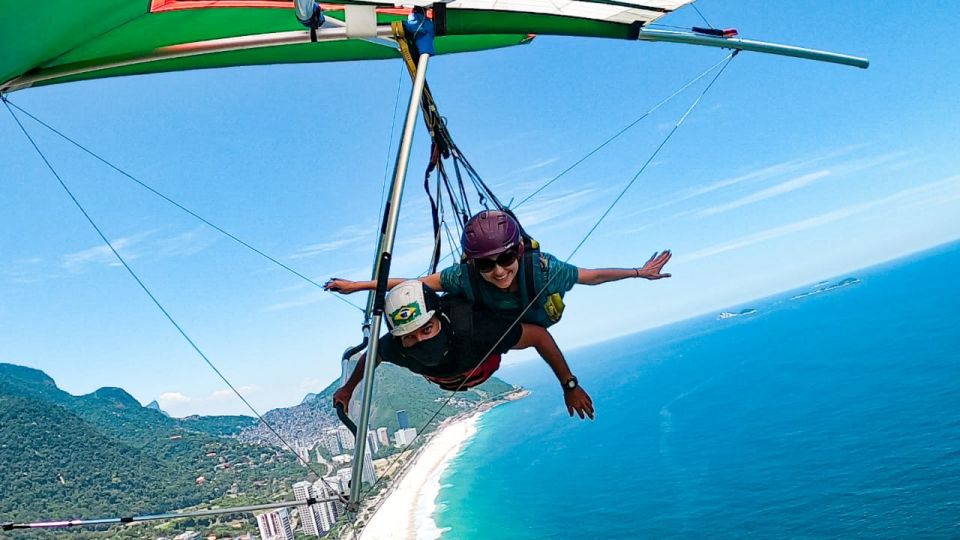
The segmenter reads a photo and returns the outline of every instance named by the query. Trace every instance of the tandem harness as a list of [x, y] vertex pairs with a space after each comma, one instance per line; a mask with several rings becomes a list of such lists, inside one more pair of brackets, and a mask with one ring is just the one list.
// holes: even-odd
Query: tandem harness
[[[559, 321], [564, 311], [564, 304], [561, 293], [539, 294], [549, 281], [549, 262], [541, 253], [539, 243], [525, 234], [522, 236], [523, 250], [520, 267], [520, 277], [517, 297], [520, 305], [518, 313], [532, 303], [534, 304], [523, 317], [522, 321], [547, 327]], [[486, 283], [473, 265], [466, 264], [471, 287], [464, 289], [464, 296], [480, 308], [503, 310], [495, 306], [490, 290], [492, 286]]]

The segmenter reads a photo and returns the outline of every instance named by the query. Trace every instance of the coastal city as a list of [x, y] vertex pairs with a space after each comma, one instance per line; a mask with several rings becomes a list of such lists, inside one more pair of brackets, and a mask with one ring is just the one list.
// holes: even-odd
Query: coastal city
[[[318, 500], [323, 502], [299, 505], [292, 509], [282, 508], [255, 515], [261, 540], [295, 540], [295, 534], [320, 537], [328, 534], [347, 511], [343, 502], [329, 500], [349, 491], [352, 472], [353, 451], [355, 447], [355, 437], [346, 426], [323, 428], [314, 447], [301, 447], [296, 450], [303, 462], [316, 462], [326, 467], [326, 475], [314, 481], [303, 480], [292, 484], [293, 494], [296, 501]], [[362, 475], [363, 484], [372, 486], [382, 475], [387, 473], [391, 463], [384, 457], [375, 460], [373, 456], [391, 456], [412, 444], [418, 433], [417, 429], [411, 426], [408, 411], [400, 410], [395, 413], [399, 429], [390, 434], [385, 426], [368, 431]], [[171, 537], [160, 536], [155, 540], [193, 540], [207, 537], [199, 532], [190, 530]], [[231, 537], [235, 540], [255, 540], [257, 536], [250, 532]]]
[[[349, 452], [355, 448], [354, 436], [345, 425], [324, 430], [316, 451], [317, 461], [328, 466], [328, 472], [334, 472], [313, 482], [303, 481], [293, 484], [293, 492], [297, 501], [330, 499], [349, 491], [353, 456]], [[417, 429], [410, 426], [409, 416], [405, 410], [395, 412], [399, 429], [393, 433], [392, 442], [385, 427], [367, 431], [367, 443], [362, 471], [362, 483], [373, 485], [378, 478], [373, 456], [388, 448], [401, 449], [411, 444], [417, 436]], [[304, 535], [323, 536], [334, 528], [338, 520], [346, 511], [344, 504], [338, 500], [295, 507], [300, 530]], [[291, 514], [286, 508], [256, 515], [261, 540], [293, 540], [295, 527]], [[381, 474], [389, 465], [385, 459], [380, 459]], [[322, 449], [333, 455], [330, 461], [324, 460]], [[310, 459], [309, 449], [305, 449], [302, 458]]]
[[[289, 540], [313, 537], [380, 540], [396, 538], [401, 532], [396, 523], [406, 522], [419, 511], [421, 505], [432, 502], [437, 496], [440, 484], [433, 481], [433, 489], [423, 489], [429, 478], [436, 478], [467, 441], [476, 433], [479, 418], [494, 407], [521, 399], [529, 395], [529, 390], [514, 386], [507, 392], [482, 402], [472, 404], [458, 399], [457, 408], [460, 412], [441, 421], [434, 430], [427, 430], [426, 437], [419, 437], [406, 410], [396, 410], [394, 416], [399, 429], [391, 433], [384, 427], [368, 430], [362, 477], [366, 492], [358, 513], [350, 516], [350, 525], [345, 526], [346, 505], [334, 499], [340, 494], [349, 493], [355, 444], [353, 435], [345, 426], [329, 427], [320, 430], [316, 444], [298, 449], [299, 456], [326, 467], [325, 475], [312, 481], [305, 479], [292, 484], [292, 493], [295, 501], [305, 503], [255, 514], [257, 533], [249, 521], [235, 522], [237, 529], [232, 535], [215, 535], [194, 530], [186, 530], [174, 536], [153, 536], [154, 540]], [[306, 504], [311, 498], [317, 502]]]

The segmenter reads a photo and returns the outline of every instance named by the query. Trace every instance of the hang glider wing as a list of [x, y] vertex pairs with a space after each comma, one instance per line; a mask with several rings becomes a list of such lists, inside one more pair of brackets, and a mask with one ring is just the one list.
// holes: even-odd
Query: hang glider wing
[[[404, 20], [411, 10], [385, 2], [322, 4], [328, 22], [318, 33], [318, 43], [311, 42], [309, 32], [295, 19], [293, 0], [101, 0], [81, 3], [74, 0], [49, 0], [41, 2], [9, 2], [0, 9], [0, 35], [4, 35], [4, 54], [0, 59], [0, 90], [10, 91], [32, 86], [115, 76], [234, 66], [399, 58], [399, 52], [391, 44], [390, 22]], [[637, 39], [638, 28], [684, 6], [690, 0], [460, 0], [447, 4], [424, 4], [432, 8], [434, 20], [443, 19], [436, 43], [437, 54], [477, 51], [527, 43], [533, 34]]]

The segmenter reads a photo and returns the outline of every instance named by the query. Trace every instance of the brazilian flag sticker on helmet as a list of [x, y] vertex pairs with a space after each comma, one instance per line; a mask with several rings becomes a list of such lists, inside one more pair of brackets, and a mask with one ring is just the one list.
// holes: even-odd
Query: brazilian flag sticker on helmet
[[435, 293], [417, 280], [409, 280], [396, 286], [387, 294], [384, 313], [388, 325], [393, 336], [402, 336], [413, 332], [425, 324], [434, 316], [438, 301]]
[[415, 301], [398, 308], [389, 314], [393, 327], [402, 326], [415, 320], [422, 315], [420, 303]]

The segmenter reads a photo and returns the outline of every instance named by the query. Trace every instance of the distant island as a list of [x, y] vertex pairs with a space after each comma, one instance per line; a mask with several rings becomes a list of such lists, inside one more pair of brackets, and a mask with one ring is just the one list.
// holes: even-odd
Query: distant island
[[811, 290], [791, 297], [791, 300], [796, 300], [815, 295], [826, 293], [838, 289], [861, 283], [861, 280], [855, 277], [849, 277], [832, 284], [828, 281], [822, 281], [814, 285]]
[[737, 312], [733, 312], [725, 311], [720, 313], [718, 317], [719, 320], [728, 319], [736, 317], [753, 315], [753, 314], [757, 313], [757, 310], [753, 308], [747, 308]]

